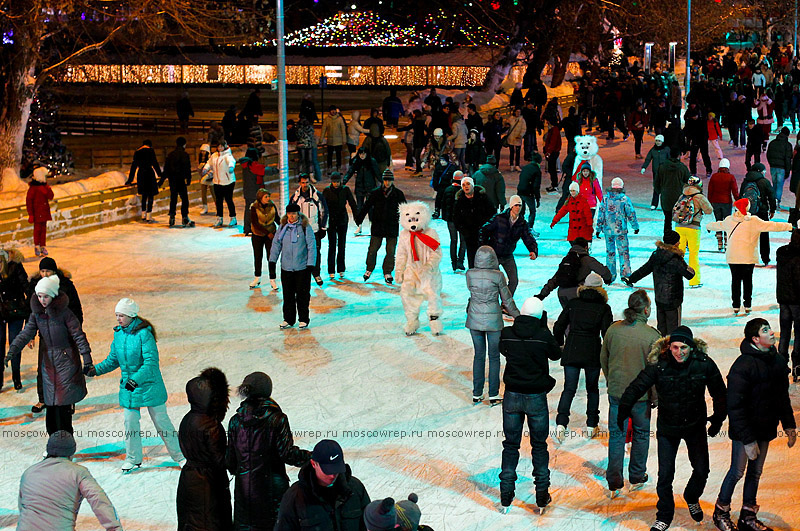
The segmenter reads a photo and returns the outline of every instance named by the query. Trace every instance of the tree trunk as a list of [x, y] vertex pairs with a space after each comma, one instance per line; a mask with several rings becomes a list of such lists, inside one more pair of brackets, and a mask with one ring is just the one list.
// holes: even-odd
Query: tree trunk
[[528, 30], [528, 23], [519, 23], [514, 26], [511, 37], [501, 53], [499, 58], [488, 72], [480, 91], [492, 94], [496, 93], [498, 89], [508, 75], [509, 72], [516, 62], [525, 45], [525, 40]]
[[566, 73], [572, 48], [565, 44], [561, 50], [553, 57], [554, 65], [550, 88], [558, 87], [564, 80]]

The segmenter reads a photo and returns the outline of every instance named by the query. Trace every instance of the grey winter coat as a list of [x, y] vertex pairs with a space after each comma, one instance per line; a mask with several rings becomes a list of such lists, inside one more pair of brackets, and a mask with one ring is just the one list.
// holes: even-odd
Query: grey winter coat
[[12, 356], [17, 354], [38, 334], [45, 347], [40, 363], [44, 403], [48, 406], [71, 405], [81, 401], [88, 394], [79, 354], [83, 357], [83, 365], [92, 364], [90, 346], [77, 318], [68, 308], [68, 297], [61, 291], [45, 310], [36, 296], [31, 298], [31, 315], [24, 328], [9, 347], [8, 354]]
[[83, 499], [87, 500], [100, 523], [106, 530], [123, 530], [113, 505], [103, 490], [86, 468], [66, 458], [56, 457], [49, 457], [25, 469], [20, 481], [19, 498], [18, 502], [20, 515], [17, 524], [17, 531], [70, 530], [75, 529], [78, 511]]
[[648, 152], [645, 158], [641, 169], [644, 170], [652, 163], [652, 173], [654, 178], [658, 173], [659, 167], [669, 158], [670, 152], [670, 148], [667, 146], [662, 144], [662, 146], [653, 146]]
[[504, 327], [501, 307], [498, 301], [499, 296], [511, 316], [517, 317], [519, 312], [513, 300], [504, 275], [499, 269], [499, 263], [494, 250], [488, 246], [481, 246], [476, 252], [473, 268], [469, 269], [466, 274], [466, 281], [470, 294], [467, 310], [466, 327], [471, 330], [482, 331], [501, 331]]

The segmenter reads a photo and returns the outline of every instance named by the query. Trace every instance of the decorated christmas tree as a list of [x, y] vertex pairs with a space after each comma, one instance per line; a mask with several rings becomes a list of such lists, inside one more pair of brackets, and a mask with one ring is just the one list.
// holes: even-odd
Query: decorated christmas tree
[[32, 102], [30, 114], [25, 135], [21, 168], [21, 178], [29, 177], [33, 169], [33, 164], [37, 161], [52, 171], [54, 175], [71, 173], [73, 169], [73, 163], [72, 156], [62, 141], [58, 120], [58, 108], [51, 93], [40, 91]]

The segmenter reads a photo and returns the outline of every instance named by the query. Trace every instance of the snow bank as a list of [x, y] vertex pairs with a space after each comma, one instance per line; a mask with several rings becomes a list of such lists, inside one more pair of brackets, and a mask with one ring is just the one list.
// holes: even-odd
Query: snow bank
[[[124, 185], [127, 177], [119, 171], [110, 171], [94, 177], [50, 186], [53, 190], [55, 199], [90, 192], [94, 192]], [[10, 208], [24, 206], [28, 185], [13, 174], [12, 170], [7, 169], [6, 172], [12, 172], [13, 178], [7, 181], [8, 173], [4, 173], [3, 180], [3, 190], [0, 194], [0, 208]], [[7, 188], [8, 183], [14, 183], [14, 177], [21, 187], [15, 185], [12, 189]]]

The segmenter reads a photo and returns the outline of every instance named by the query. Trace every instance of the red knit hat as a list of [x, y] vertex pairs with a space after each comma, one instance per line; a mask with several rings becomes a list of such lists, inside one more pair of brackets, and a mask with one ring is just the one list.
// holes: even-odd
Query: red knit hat
[[734, 207], [743, 215], [748, 215], [749, 201], [747, 198], [741, 198], [734, 202]]

